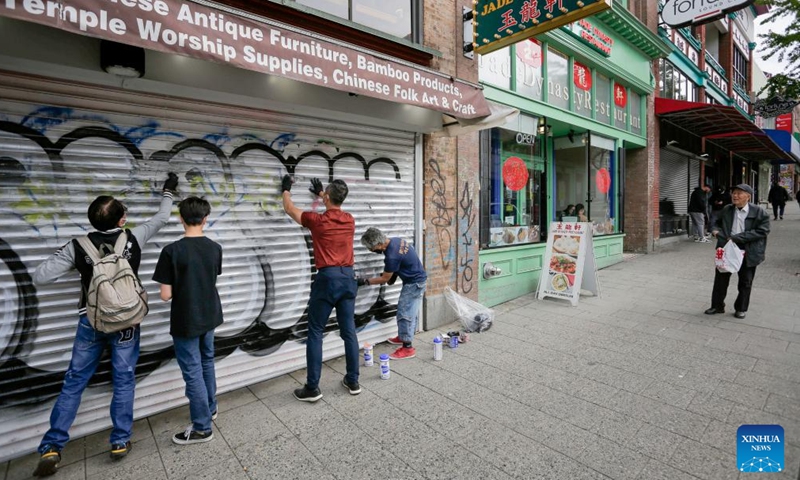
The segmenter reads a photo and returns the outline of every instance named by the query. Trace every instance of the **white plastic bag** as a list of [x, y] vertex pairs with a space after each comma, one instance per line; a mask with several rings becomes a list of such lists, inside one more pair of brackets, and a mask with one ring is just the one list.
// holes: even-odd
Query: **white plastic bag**
[[491, 327], [494, 317], [494, 311], [486, 307], [479, 303], [455, 293], [450, 287], [445, 287], [444, 294], [448, 303], [454, 310], [464, 328], [468, 332], [483, 332], [487, 330]]
[[715, 263], [718, 271], [724, 273], [735, 273], [739, 271], [741, 267], [744, 255], [744, 251], [737, 246], [732, 240], [728, 240], [728, 241], [723, 248], [718, 248], [716, 252]]

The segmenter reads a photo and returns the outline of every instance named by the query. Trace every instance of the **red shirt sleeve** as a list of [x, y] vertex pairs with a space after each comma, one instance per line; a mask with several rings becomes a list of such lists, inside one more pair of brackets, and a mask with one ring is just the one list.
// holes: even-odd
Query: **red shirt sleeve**
[[318, 225], [320, 219], [320, 215], [314, 212], [310, 212], [306, 211], [301, 214], [301, 225], [306, 228], [311, 229]]

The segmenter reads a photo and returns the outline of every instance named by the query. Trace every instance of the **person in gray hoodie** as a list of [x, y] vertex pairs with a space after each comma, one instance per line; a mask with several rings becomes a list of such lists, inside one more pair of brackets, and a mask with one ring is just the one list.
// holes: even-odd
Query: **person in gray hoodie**
[[[48, 476], [55, 473], [61, 460], [61, 452], [69, 439], [69, 430], [75, 419], [81, 400], [82, 394], [96, 370], [106, 347], [110, 348], [113, 389], [110, 411], [113, 427], [110, 434], [111, 458], [116, 460], [126, 456], [131, 447], [136, 364], [139, 356], [140, 334], [139, 324], [110, 334], [93, 329], [86, 312], [86, 294], [92, 278], [93, 263], [77, 240], [73, 239], [40, 264], [33, 275], [33, 282], [38, 285], [51, 284], [74, 269], [80, 274], [82, 290], [78, 308], [79, 320], [70, 363], [59, 395], [50, 415], [50, 427], [42, 439], [38, 448], [40, 458], [33, 476]], [[127, 241], [122, 256], [126, 258], [137, 277], [141, 260], [142, 246], [169, 222], [178, 176], [171, 172], [164, 185], [159, 212], [148, 221], [132, 229], [124, 229], [127, 219], [127, 209], [123, 203], [111, 196], [99, 196], [89, 205], [88, 218], [95, 231], [88, 233], [88, 239], [98, 248], [104, 244], [113, 246], [120, 235], [127, 235]]]

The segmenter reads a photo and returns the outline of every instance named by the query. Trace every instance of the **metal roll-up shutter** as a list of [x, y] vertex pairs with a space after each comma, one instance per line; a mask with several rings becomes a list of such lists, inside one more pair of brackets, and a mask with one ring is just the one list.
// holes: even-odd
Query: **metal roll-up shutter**
[[[356, 218], [356, 271], [365, 276], [383, 272], [383, 258], [366, 251], [358, 240], [369, 226], [379, 227], [388, 235], [414, 239], [414, 133], [350, 124], [331, 118], [315, 118], [59, 82], [55, 80], [0, 74], [0, 255], [0, 437], [0, 462], [34, 449], [48, 425], [48, 417], [70, 359], [77, 322], [78, 278], [74, 273], [49, 286], [33, 286], [30, 279], [36, 266], [70, 239], [88, 232], [87, 206], [99, 194], [112, 194], [129, 206], [128, 226], [140, 224], [156, 213], [167, 171], [179, 173], [181, 196], [200, 195], [211, 201], [212, 211], [205, 234], [223, 246], [223, 271], [217, 283], [223, 305], [225, 323], [216, 330], [216, 373], [220, 393], [305, 367], [306, 309], [314, 271], [309, 232], [291, 221], [282, 209], [280, 179], [288, 171], [295, 171], [294, 201], [302, 210], [325, 210], [307, 189], [311, 177], [344, 179], [350, 188], [344, 208]], [[184, 233], [174, 209], [170, 223], [144, 246], [140, 276], [150, 295], [150, 313], [142, 324], [141, 355], [137, 368], [136, 417], [143, 417], [185, 403], [183, 380], [170, 348], [169, 305], [161, 301], [152, 274], [161, 249]], [[356, 310], [360, 342], [378, 342], [396, 334], [395, 314], [401, 283], [392, 286], [359, 288]], [[86, 392], [71, 434], [76, 437], [109, 427], [108, 407], [111, 396], [108, 365], [103, 363]], [[343, 345], [335, 330], [335, 316], [324, 343], [325, 359], [343, 354]]]
[[700, 166], [701, 160], [694, 158], [689, 158], [689, 190], [690, 194], [696, 187], [700, 186]]
[[689, 186], [688, 157], [667, 149], [661, 149], [660, 161], [659, 200], [664, 201], [672, 202], [674, 206], [675, 215], [687, 215], [688, 203], [690, 193]]

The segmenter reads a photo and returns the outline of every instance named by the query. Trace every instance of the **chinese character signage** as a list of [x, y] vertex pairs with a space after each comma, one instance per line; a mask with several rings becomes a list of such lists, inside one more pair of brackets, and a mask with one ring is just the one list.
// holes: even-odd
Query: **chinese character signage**
[[539, 281], [538, 298], [551, 297], [569, 300], [573, 306], [577, 305], [582, 289], [589, 291], [599, 297], [599, 286], [592, 242], [592, 223], [588, 222], [579, 223], [553, 222], [550, 226], [550, 232], [545, 253], [544, 266]]
[[612, 0], [475, 0], [474, 5], [474, 45], [476, 53], [485, 54], [509, 45], [581, 19], [612, 7]]

